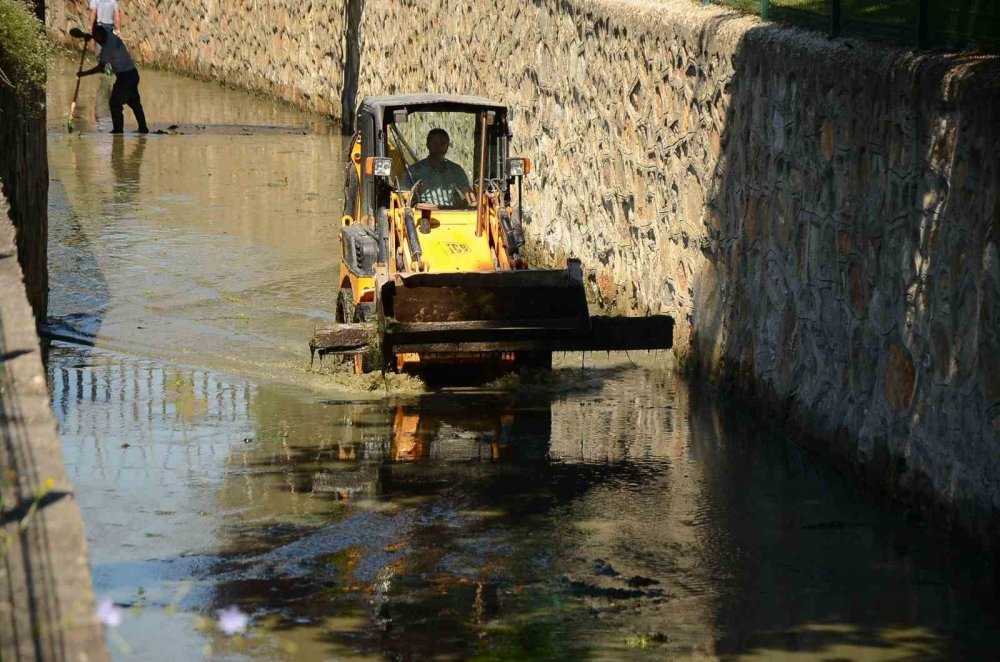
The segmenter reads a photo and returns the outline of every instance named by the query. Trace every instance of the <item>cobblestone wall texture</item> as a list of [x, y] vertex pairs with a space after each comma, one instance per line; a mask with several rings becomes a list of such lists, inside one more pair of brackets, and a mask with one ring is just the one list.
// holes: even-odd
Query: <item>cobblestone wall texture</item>
[[[229, 86], [264, 93], [321, 113], [340, 115], [344, 65], [345, 0], [309, 0], [302, 2], [286, 0], [123, 0], [119, 3], [123, 18], [120, 32], [132, 55], [141, 62], [224, 83]], [[78, 25], [87, 31], [88, 0], [51, 0], [48, 5], [47, 24], [52, 34], [69, 44], [68, 30]]]
[[459, 0], [367, 0], [362, 26], [361, 93], [415, 91], [462, 92], [497, 97], [515, 107], [515, 149], [535, 159], [533, 235], [555, 260], [571, 254], [582, 258], [597, 296], [612, 307], [673, 314], [679, 323], [675, 342], [693, 365], [748, 390], [881, 483], [947, 507], [980, 533], [996, 538], [1000, 498], [1000, 64], [994, 59], [915, 55], [785, 28], [686, 2], [587, 1], [487, 2], [473, 9]]
[[[611, 309], [674, 314], [678, 352], [689, 365], [752, 391], [762, 404], [804, 430], [875, 480], [911, 498], [927, 497], [980, 534], [1000, 541], [1000, 72], [996, 59], [910, 53], [773, 25], [683, 0], [482, 0], [366, 0], [361, 22], [359, 94], [423, 91], [480, 94], [503, 100], [514, 108], [515, 150], [535, 160], [530, 190], [534, 219], [527, 232], [553, 263], [572, 255], [583, 259], [593, 293]], [[286, 36], [316, 29], [306, 3], [295, 12], [268, 0], [265, 19], [248, 5], [209, 7], [180, 0], [170, 5], [170, 25], [152, 8], [143, 54], [233, 83], [260, 78], [277, 89], [302, 84], [303, 74], [325, 62], [325, 84], [338, 85], [337, 59], [318, 55], [341, 48], [335, 27], [341, 8], [326, 8], [326, 46]], [[249, 48], [256, 32], [224, 46], [217, 34], [252, 21], [274, 27], [270, 46]], [[326, 93], [317, 89], [302, 105]]]

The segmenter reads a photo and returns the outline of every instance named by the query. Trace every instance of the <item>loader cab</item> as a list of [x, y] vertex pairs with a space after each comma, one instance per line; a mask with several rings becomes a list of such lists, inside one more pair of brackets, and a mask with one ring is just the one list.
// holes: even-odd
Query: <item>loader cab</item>
[[[509, 200], [507, 164], [509, 132], [506, 107], [484, 98], [454, 95], [395, 95], [384, 97], [368, 97], [362, 101], [357, 114], [357, 132], [352, 151], [352, 159], [358, 168], [358, 184], [354, 189], [348, 184], [345, 212], [373, 227], [379, 210], [389, 208], [392, 193], [412, 192], [412, 202], [430, 204], [441, 210], [466, 210], [475, 208], [481, 170], [484, 189], [503, 188], [503, 198]], [[448, 148], [441, 162], [431, 151], [431, 143], [440, 142], [441, 132], [447, 135]], [[365, 166], [369, 157], [389, 160], [381, 165], [389, 170], [369, 171]]]
[[[506, 107], [482, 97], [447, 95], [394, 95], [365, 98], [359, 106], [347, 167], [347, 183], [341, 233], [341, 264], [336, 319], [341, 325], [378, 320], [380, 325], [406, 312], [409, 290], [400, 297], [394, 292], [406, 289], [407, 277], [445, 275], [464, 283], [480, 274], [528, 269], [522, 250], [524, 244], [521, 182], [531, 168], [528, 158], [508, 158], [509, 131]], [[398, 370], [436, 360], [455, 361], [450, 352], [416, 352], [400, 350], [386, 359]], [[503, 361], [511, 362], [515, 358], [512, 352], [501, 352]], [[399, 311], [392, 307], [395, 300], [404, 302]], [[462, 358], [475, 362], [483, 359], [477, 355]], [[517, 192], [516, 205], [512, 202], [512, 190]], [[356, 371], [363, 369], [356, 356]]]

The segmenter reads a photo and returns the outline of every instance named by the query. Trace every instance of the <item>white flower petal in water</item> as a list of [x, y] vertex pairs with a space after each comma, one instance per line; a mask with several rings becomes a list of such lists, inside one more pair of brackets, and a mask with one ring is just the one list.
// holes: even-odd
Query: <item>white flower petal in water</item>
[[242, 612], [237, 606], [232, 606], [225, 609], [218, 610], [219, 621], [218, 626], [223, 633], [229, 636], [245, 633], [250, 619], [248, 615]]
[[121, 624], [123, 616], [122, 610], [115, 605], [112, 600], [106, 599], [99, 603], [96, 610], [96, 616], [101, 623], [108, 627], [116, 627]]

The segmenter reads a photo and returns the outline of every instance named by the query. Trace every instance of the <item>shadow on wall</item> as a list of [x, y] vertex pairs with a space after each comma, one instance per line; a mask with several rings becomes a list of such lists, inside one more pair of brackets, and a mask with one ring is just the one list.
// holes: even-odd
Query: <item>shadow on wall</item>
[[[706, 199], [706, 234], [713, 248], [695, 278], [691, 351], [694, 367], [756, 397], [867, 478], [909, 502], [938, 509], [984, 540], [1000, 541], [1000, 261], [997, 226], [1000, 209], [1000, 60], [966, 55], [918, 55], [838, 41], [774, 26], [747, 29], [735, 54], [720, 155]], [[731, 19], [722, 16], [704, 28], [705, 44]]]

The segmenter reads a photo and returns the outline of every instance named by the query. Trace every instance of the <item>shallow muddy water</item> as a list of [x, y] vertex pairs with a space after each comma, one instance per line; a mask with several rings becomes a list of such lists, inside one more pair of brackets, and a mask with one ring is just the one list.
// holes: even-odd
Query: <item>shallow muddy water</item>
[[[353, 659], [610, 660], [631, 659], [902, 660], [990, 658], [999, 639], [994, 583], [983, 558], [901, 512], [883, 507], [817, 459], [766, 429], [756, 417], [674, 377], [664, 355], [561, 357], [552, 375], [443, 392], [423, 392], [411, 381], [390, 393], [330, 373], [309, 372], [307, 341], [314, 327], [332, 318], [344, 145], [334, 126], [267, 100], [153, 71], [142, 71], [142, 94], [152, 127], [190, 127], [184, 134], [110, 137], [105, 100], [110, 81], [97, 77], [83, 81], [81, 131], [69, 134], [56, 109], [70, 105], [73, 63], [59, 60], [50, 75], [51, 329], [73, 342], [53, 342], [48, 372], [68, 470], [84, 513], [97, 596], [118, 603], [125, 619], [107, 638], [116, 659], [349, 660]], [[247, 636], [227, 637], [217, 628], [216, 611], [232, 605], [252, 617]]]

